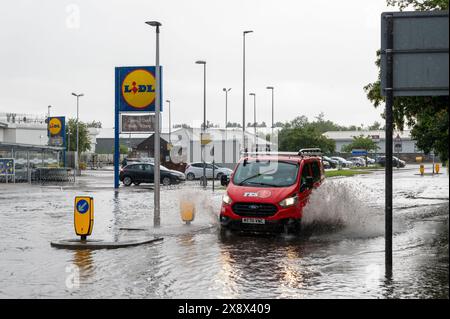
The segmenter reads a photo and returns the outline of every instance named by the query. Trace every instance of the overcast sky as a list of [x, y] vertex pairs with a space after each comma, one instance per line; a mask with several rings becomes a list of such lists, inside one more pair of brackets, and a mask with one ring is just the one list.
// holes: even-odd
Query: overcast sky
[[[278, 1], [258, 0], [205, 0], [199, 1], [101, 0], [68, 1], [60, 0], [15, 0], [2, 3], [0, 14], [0, 112], [33, 113], [46, 114], [48, 105], [52, 105], [51, 115], [74, 117], [76, 113], [76, 100], [70, 92], [85, 93], [80, 100], [80, 117], [82, 121], [100, 120], [104, 127], [112, 127], [114, 119], [114, 66], [155, 65], [155, 31], [143, 22], [156, 19], [162, 23], [160, 61], [164, 69], [163, 98], [172, 100], [172, 123], [199, 124], [203, 116], [203, 69], [194, 63], [198, 59], [207, 60], [207, 119], [224, 126], [225, 99], [222, 87], [232, 87], [229, 96], [229, 121], [242, 122], [242, 30], [254, 30], [246, 39], [247, 69], [246, 93], [255, 92], [257, 101], [257, 121], [271, 122], [271, 95], [266, 86], [275, 86], [275, 121], [287, 121], [303, 114], [311, 118], [324, 111], [326, 118], [344, 125], [370, 124], [381, 119], [382, 109], [374, 109], [366, 97], [362, 87], [376, 79], [375, 54], [380, 45], [380, 13], [394, 9], [386, 7], [385, 0], [282, 0]], [[247, 95], [247, 122], [253, 119], [253, 99]], [[163, 128], [168, 126], [166, 114], [163, 119]]]

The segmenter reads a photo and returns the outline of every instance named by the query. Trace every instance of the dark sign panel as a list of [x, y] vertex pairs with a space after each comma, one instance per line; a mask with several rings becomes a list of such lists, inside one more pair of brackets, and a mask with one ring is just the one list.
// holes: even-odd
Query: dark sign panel
[[151, 133], [155, 131], [155, 114], [138, 115], [130, 114], [121, 114], [121, 127], [120, 133]]
[[386, 63], [387, 35], [387, 25], [388, 19], [392, 19], [393, 25], [393, 90], [394, 96], [426, 96], [449, 95], [449, 26], [448, 11], [439, 11], [419, 12], [386, 12], [381, 15], [381, 92], [384, 97], [386, 93], [386, 85], [387, 67]]

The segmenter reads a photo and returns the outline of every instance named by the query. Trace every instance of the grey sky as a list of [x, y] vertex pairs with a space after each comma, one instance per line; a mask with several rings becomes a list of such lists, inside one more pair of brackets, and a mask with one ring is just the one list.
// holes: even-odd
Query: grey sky
[[[376, 120], [381, 121], [381, 109], [374, 109], [366, 98], [362, 87], [376, 78], [375, 53], [380, 43], [380, 13], [393, 10], [385, 6], [385, 0], [270, 1], [264, 0], [146, 1], [140, 0], [124, 1], [98, 0], [70, 1], [52, 0], [32, 1], [19, 0], [2, 3], [0, 25], [0, 112], [35, 113], [46, 113], [48, 105], [53, 105], [52, 114], [73, 117], [76, 113], [76, 101], [71, 92], [81, 92], [86, 95], [80, 99], [80, 116], [83, 121], [100, 120], [104, 127], [113, 127], [114, 91], [114, 66], [154, 65], [155, 31], [143, 22], [154, 19], [162, 22], [161, 35], [161, 63], [164, 68], [163, 98], [172, 100], [172, 122], [198, 123], [202, 120], [203, 102], [203, 68], [193, 62], [199, 59], [207, 60], [207, 118], [215, 123], [224, 124], [224, 87], [232, 87], [229, 96], [229, 121], [242, 121], [242, 30], [255, 30], [247, 37], [247, 122], [253, 119], [253, 101], [248, 92], [255, 92], [257, 96], [257, 120], [270, 123], [270, 92], [265, 86], [275, 85], [275, 121], [286, 121], [302, 114], [311, 118], [323, 111], [326, 118], [342, 124], [371, 124]], [[163, 126], [167, 128], [167, 116], [163, 116]], [[79, 8], [79, 27], [76, 17]]]

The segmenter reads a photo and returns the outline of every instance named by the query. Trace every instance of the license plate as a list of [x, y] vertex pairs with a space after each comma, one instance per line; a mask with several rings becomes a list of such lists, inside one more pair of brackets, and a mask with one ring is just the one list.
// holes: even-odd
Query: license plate
[[242, 218], [242, 223], [253, 224], [265, 224], [265, 219], [259, 218]]

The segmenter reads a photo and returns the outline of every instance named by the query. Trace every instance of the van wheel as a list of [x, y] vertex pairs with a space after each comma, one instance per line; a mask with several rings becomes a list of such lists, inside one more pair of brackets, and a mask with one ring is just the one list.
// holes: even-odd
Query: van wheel
[[126, 176], [125, 178], [124, 176], [123, 183], [124, 185], [128, 187], [129, 186], [132, 184], [132, 180], [130, 176]]
[[192, 173], [188, 173], [187, 176], [186, 176], [189, 181], [193, 181], [195, 179], [195, 175]]
[[221, 178], [223, 174], [224, 173], [218, 173], [216, 177], [217, 180], [221, 180]]

